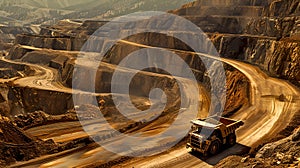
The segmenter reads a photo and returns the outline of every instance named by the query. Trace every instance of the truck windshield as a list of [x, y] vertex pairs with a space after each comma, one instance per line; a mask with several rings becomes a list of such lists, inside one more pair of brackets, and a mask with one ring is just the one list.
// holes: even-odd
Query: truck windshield
[[201, 134], [202, 135], [209, 136], [213, 131], [213, 129], [211, 128], [203, 127], [199, 127], [197, 131], [197, 133]]

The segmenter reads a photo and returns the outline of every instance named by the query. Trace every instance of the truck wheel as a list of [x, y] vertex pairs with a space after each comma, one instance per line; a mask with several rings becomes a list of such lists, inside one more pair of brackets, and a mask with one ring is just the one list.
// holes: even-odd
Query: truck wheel
[[229, 147], [231, 147], [235, 145], [236, 143], [236, 136], [233, 132], [232, 134], [228, 135], [227, 139], [227, 143]]
[[202, 155], [204, 156], [202, 157], [207, 157], [208, 155], [207, 151], [206, 153], [205, 151]]
[[212, 142], [209, 149], [209, 153], [212, 155], [214, 155], [218, 153], [220, 149], [220, 142], [217, 140], [216, 140]]

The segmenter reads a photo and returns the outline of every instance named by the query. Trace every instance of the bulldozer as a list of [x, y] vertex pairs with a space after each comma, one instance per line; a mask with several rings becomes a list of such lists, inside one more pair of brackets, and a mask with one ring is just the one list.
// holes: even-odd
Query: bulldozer
[[192, 152], [200, 152], [203, 156], [214, 155], [218, 154], [222, 149], [234, 146], [236, 143], [236, 130], [240, 127], [244, 125], [244, 121], [229, 119], [229, 118], [214, 116], [212, 116], [205, 119], [196, 119], [191, 121], [192, 126], [188, 138], [186, 147], [191, 149]]

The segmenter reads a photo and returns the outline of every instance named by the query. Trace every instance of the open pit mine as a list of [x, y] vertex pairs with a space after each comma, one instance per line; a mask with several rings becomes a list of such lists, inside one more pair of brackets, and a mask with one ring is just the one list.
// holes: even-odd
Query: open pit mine
[[[106, 29], [111, 20], [75, 19], [66, 18], [51, 25], [38, 25], [24, 27], [0, 29], [0, 167], [21, 168], [39, 167], [44, 168], [86, 167], [143, 168], [172, 167], [189, 168], [194, 167], [239, 168], [276, 167], [300, 167], [300, 0], [196, 0], [176, 9], [165, 11], [168, 15], [182, 19], [173, 20], [162, 17], [157, 22], [142, 21], [135, 24], [124, 24]], [[158, 64], [174, 70], [175, 73], [153, 66], [146, 68], [122, 67], [122, 62], [127, 59], [134, 65], [141, 66], [150, 61], [156, 60]], [[188, 40], [202, 41], [199, 52], [180, 39], [172, 36], [183, 32]], [[97, 37], [116, 38], [108, 34], [116, 29], [120, 35], [129, 34], [113, 43], [109, 40], [97, 41]], [[176, 54], [184, 64], [174, 66], [172, 57], [163, 57], [160, 51]], [[141, 145], [137, 141], [125, 142], [124, 138], [137, 135], [146, 139]], [[127, 56], [140, 51], [149, 57], [130, 60]], [[196, 82], [192, 82], [184, 75], [178, 75], [186, 69], [187, 65]], [[192, 24], [204, 31], [200, 36], [196, 35], [186, 23]], [[147, 30], [163, 26], [168, 34], [152, 32]], [[132, 75], [131, 82], [113, 82], [115, 73], [125, 81]], [[153, 59], [148, 55], [152, 49], [163, 58], [156, 57]], [[210, 132], [206, 142], [200, 130]], [[184, 93], [196, 84], [198, 89], [191, 93]], [[102, 58], [98, 57], [100, 49], [105, 49]], [[106, 30], [96, 37], [94, 33], [100, 30]], [[186, 133], [181, 139], [175, 139], [182, 132]], [[152, 138], [169, 131], [164, 137]], [[192, 111], [195, 115], [189, 115], [194, 106], [199, 111]], [[118, 89], [129, 87], [129, 92]], [[176, 24], [180, 25], [179, 29], [172, 29]], [[195, 94], [198, 100], [190, 101]], [[153, 92], [154, 88], [159, 88], [158, 92]], [[164, 94], [157, 95], [161, 90]], [[178, 117], [181, 122], [176, 123]]]

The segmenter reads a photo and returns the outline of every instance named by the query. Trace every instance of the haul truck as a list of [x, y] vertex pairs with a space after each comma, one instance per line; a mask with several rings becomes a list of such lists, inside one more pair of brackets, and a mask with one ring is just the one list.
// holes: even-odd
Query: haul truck
[[191, 148], [193, 153], [195, 151], [202, 153], [205, 156], [210, 155], [214, 155], [218, 153], [222, 148], [234, 146], [236, 143], [236, 137], [235, 130], [239, 128], [240, 126], [244, 125], [243, 121], [232, 120], [232, 119], [221, 117], [213, 116], [205, 119], [196, 119], [191, 121], [192, 125], [192, 127], [191, 132], [190, 132], [188, 137], [187, 148]]

